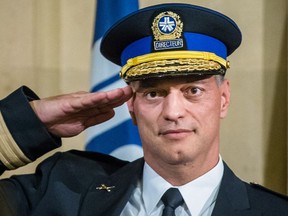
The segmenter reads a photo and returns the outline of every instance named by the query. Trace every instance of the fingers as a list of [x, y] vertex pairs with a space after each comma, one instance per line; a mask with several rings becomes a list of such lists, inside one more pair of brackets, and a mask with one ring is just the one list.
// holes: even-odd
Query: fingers
[[80, 92], [46, 98], [39, 100], [30, 102], [33, 109], [39, 118], [51, 133], [60, 137], [70, 137], [78, 134], [86, 128], [103, 122], [108, 120], [114, 116], [114, 108], [123, 104], [132, 97], [132, 89], [128, 86], [126, 87], [104, 92], [86, 93], [88, 92]]
[[114, 110], [110, 110], [104, 113], [101, 113], [101, 115], [97, 115], [90, 118], [87, 118], [87, 119], [84, 124], [85, 128], [87, 128], [91, 126], [93, 126], [97, 124], [99, 124], [108, 120], [112, 118], [115, 114]]
[[124, 88], [120, 88], [106, 92], [97, 92], [93, 93], [79, 94], [79, 98], [71, 102], [71, 106], [75, 109], [81, 109], [86, 108], [86, 109], [98, 107], [96, 108], [101, 109], [105, 107], [114, 108], [121, 105], [131, 98], [132, 94], [132, 89], [128, 86]]
[[106, 92], [102, 92], [94, 93], [92, 94], [99, 94], [98, 96], [94, 98], [96, 100], [92, 102], [96, 102], [100, 105], [99, 106], [102, 104], [115, 104], [115, 105], [124, 103], [125, 102], [132, 96], [132, 91], [130, 87], [128, 86], [124, 88], [120, 88], [110, 91]]

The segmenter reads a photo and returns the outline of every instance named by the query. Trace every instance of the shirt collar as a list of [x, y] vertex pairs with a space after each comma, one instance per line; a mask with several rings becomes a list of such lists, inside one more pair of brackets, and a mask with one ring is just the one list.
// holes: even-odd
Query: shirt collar
[[[219, 160], [216, 166], [212, 169], [203, 175], [192, 181], [182, 186], [178, 187], [187, 206], [189, 210], [192, 215], [199, 215], [199, 213], [204, 211], [207, 208], [215, 201], [219, 186], [223, 175], [224, 169], [223, 162], [221, 156], [219, 156]], [[143, 175], [143, 199], [146, 212], [150, 215], [157, 205], [160, 205], [159, 201], [166, 190], [173, 186], [160, 176], [145, 162], [144, 166]]]

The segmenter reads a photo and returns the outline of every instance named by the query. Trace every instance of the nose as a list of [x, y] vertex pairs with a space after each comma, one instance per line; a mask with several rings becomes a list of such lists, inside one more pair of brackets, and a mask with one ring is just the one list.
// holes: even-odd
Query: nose
[[164, 100], [162, 114], [164, 119], [168, 121], [176, 121], [184, 117], [185, 113], [185, 99], [184, 99], [182, 94], [178, 92], [170, 92], [165, 98]]

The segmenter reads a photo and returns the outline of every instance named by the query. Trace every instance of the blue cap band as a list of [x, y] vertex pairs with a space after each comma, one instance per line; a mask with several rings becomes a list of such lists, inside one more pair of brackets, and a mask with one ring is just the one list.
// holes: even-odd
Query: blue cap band
[[[224, 59], [226, 59], [227, 55], [227, 49], [225, 45], [220, 41], [212, 37], [206, 35], [195, 33], [185, 32], [184, 37], [186, 41], [186, 46], [189, 51], [211, 52]], [[121, 55], [121, 64], [122, 66], [126, 64], [128, 59], [147, 54], [152, 53], [152, 40], [153, 40], [152, 36], [147, 36], [132, 43], [126, 47], [123, 51]], [[169, 49], [171, 51], [175, 51], [173, 49]], [[165, 49], [167, 50], [162, 50], [165, 51], [170, 51]]]

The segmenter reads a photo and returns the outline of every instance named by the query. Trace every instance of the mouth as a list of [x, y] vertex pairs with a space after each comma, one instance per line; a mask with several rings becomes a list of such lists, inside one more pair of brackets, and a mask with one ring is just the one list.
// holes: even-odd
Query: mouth
[[191, 130], [189, 129], [171, 129], [167, 130], [164, 130], [159, 132], [159, 136], [162, 136], [166, 138], [173, 139], [181, 139], [186, 137], [194, 133], [196, 133], [196, 129]]

